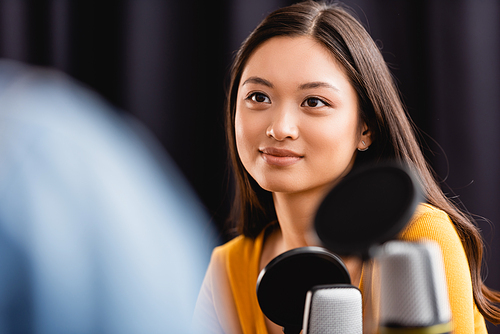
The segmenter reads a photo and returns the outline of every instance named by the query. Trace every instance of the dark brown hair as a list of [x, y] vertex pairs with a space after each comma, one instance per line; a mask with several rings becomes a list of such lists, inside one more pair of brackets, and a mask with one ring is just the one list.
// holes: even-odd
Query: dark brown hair
[[344, 68], [358, 95], [361, 117], [370, 128], [374, 140], [368, 151], [358, 154], [355, 166], [370, 162], [396, 160], [409, 166], [420, 178], [426, 200], [431, 204], [445, 211], [451, 218], [462, 241], [470, 266], [474, 298], [478, 308], [485, 318], [492, 323], [500, 324], [500, 309], [494, 304], [500, 302], [500, 293], [492, 290], [485, 286], [481, 277], [481, 266], [483, 250], [483, 243], [479, 232], [472, 218], [458, 209], [456, 205], [444, 195], [424, 157], [415, 136], [414, 127], [404, 109], [397, 88], [379, 49], [362, 25], [341, 5], [307, 1], [277, 10], [266, 17], [244, 42], [236, 55], [232, 68], [226, 110], [226, 130], [230, 157], [233, 169], [236, 190], [230, 219], [240, 234], [254, 238], [269, 224], [276, 219], [272, 195], [258, 186], [242, 165], [236, 150], [234, 127], [237, 94], [242, 72], [248, 59], [257, 47], [271, 38], [278, 36], [310, 36], [326, 47]]

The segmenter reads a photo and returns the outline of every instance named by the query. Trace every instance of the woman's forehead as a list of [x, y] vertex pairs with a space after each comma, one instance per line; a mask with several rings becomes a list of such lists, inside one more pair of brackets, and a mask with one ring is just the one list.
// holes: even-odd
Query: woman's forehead
[[272, 84], [285, 83], [296, 87], [300, 87], [309, 83], [326, 83], [338, 89], [346, 89], [345, 85], [350, 85], [349, 81], [344, 69], [338, 62], [333, 55], [328, 49], [310, 36], [280, 37], [271, 38], [263, 43], [251, 54], [244, 67], [240, 82], [240, 87], [244, 85], [249, 78], [259, 78], [267, 81]]

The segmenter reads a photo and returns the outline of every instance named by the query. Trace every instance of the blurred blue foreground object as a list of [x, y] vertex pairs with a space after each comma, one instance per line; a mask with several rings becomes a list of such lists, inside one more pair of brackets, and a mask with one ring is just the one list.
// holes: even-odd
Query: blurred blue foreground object
[[143, 127], [121, 116], [95, 94], [75, 83], [60, 73], [0, 60], [0, 333], [121, 333], [188, 333], [192, 312], [213, 245], [212, 231], [205, 213], [174, 164]]

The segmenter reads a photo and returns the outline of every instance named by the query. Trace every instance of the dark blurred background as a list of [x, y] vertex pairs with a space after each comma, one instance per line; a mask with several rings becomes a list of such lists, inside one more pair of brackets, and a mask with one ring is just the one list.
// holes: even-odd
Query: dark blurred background
[[[227, 215], [231, 196], [226, 159], [223, 112], [227, 75], [233, 54], [243, 40], [265, 15], [273, 10], [297, 1], [261, 0], [180, 1], [176, 0], [0, 0], [0, 57], [59, 69], [98, 92], [124, 113], [135, 115], [152, 130], [182, 170], [211, 215], [213, 224], [221, 230]], [[421, 130], [421, 139], [427, 157], [434, 168], [447, 194], [463, 204], [472, 213], [487, 219], [477, 218], [485, 240], [487, 267], [484, 271], [489, 286], [500, 290], [500, 232], [497, 227], [500, 221], [500, 58], [500, 0], [420, 0], [345, 0], [346, 4], [355, 11], [379, 46], [395, 77], [410, 115]], [[490, 333], [500, 333], [500, 328], [489, 326]]]

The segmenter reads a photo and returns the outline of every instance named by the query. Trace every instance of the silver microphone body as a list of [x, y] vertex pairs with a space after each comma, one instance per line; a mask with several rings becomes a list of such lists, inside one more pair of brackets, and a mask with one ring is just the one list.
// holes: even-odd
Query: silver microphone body
[[377, 257], [380, 267], [380, 320], [379, 334], [423, 333], [436, 334], [452, 333], [451, 315], [442, 254], [438, 244], [430, 241], [425, 240], [420, 242], [390, 241], [383, 245], [381, 253]]
[[304, 314], [303, 329], [303, 334], [362, 334], [363, 330], [362, 321], [362, 299], [360, 290], [353, 286], [348, 284], [334, 284], [332, 285], [322, 285], [313, 287], [307, 294], [306, 298]]

